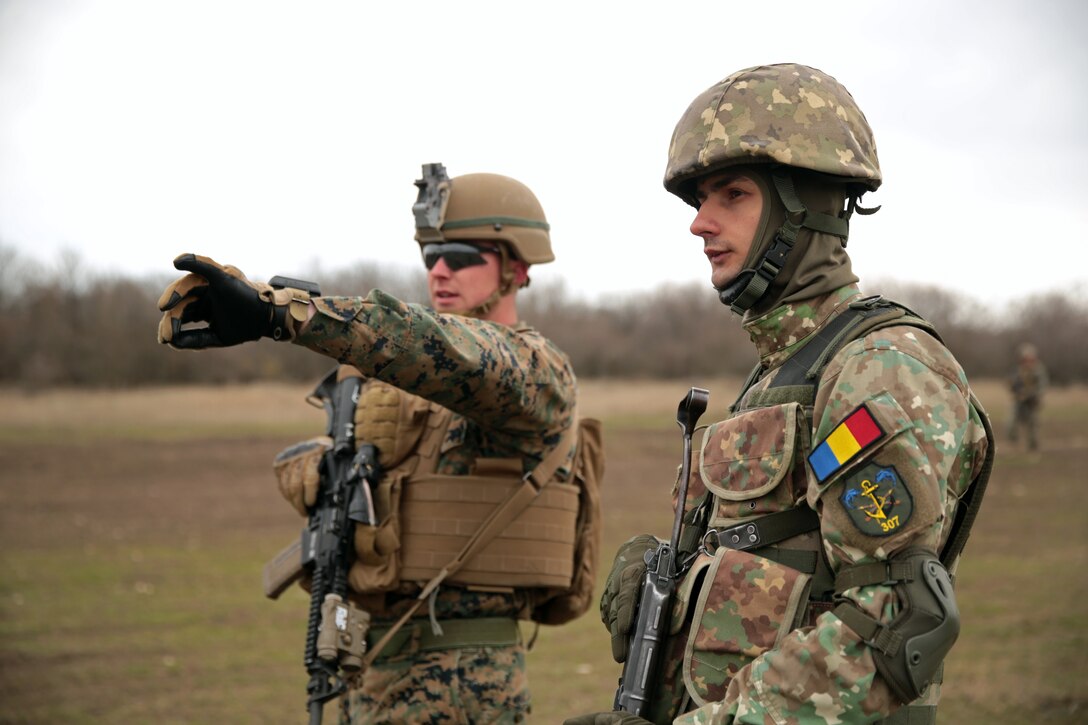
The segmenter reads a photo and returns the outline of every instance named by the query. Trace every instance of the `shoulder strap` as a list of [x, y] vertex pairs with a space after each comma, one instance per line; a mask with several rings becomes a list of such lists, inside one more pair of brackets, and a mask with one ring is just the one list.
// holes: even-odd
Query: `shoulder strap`
[[753, 395], [753, 401], [763, 406], [796, 401], [806, 406], [814, 403], [818, 381], [828, 362], [843, 346], [879, 328], [895, 325], [907, 325], [921, 328], [939, 340], [940, 336], [932, 325], [905, 306], [877, 295], [855, 301], [834, 318], [796, 353], [787, 360], [766, 389]]
[[578, 424], [577, 410], [575, 411], [570, 425], [563, 433], [558, 443], [534, 469], [522, 477], [521, 483], [502, 501], [488, 515], [458, 553], [422, 589], [413, 605], [391, 626], [365, 657], [363, 667], [369, 666], [399, 629], [408, 621], [431, 596], [445, 579], [456, 572], [525, 510], [553, 477], [573, 449], [577, 440]]

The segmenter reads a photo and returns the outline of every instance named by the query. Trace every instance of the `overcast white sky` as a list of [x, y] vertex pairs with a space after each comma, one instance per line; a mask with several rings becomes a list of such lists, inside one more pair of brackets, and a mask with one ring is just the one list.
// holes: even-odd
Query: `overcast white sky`
[[850, 89], [875, 130], [886, 184], [864, 203], [884, 205], [878, 215], [854, 219], [850, 251], [862, 279], [890, 278], [936, 284], [995, 304], [1063, 286], [1086, 287], [1088, 4], [1077, 0], [952, 0], [658, 3], [599, 1], [290, 2], [227, 0], [0, 0], [0, 242], [25, 256], [54, 264], [60, 249], [77, 250], [89, 268], [135, 274], [172, 273], [171, 258], [189, 250], [237, 265], [254, 278], [370, 260], [396, 266], [419, 265], [410, 208], [421, 163], [442, 161], [452, 175], [485, 170], [517, 177], [535, 190], [549, 216], [558, 262], [534, 270], [535, 278], [564, 278], [590, 296], [652, 288], [664, 281], [709, 280], [700, 243], [686, 231], [693, 213], [660, 186], [673, 125], [696, 94], [737, 68], [793, 60], [828, 71]]

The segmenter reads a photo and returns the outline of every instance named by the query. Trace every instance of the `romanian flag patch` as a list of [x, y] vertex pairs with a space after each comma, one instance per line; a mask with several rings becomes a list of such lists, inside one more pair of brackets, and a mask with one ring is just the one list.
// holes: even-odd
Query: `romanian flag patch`
[[862, 405], [846, 417], [825, 440], [815, 447], [808, 460], [819, 482], [822, 483], [863, 452], [884, 438], [885, 434], [866, 407]]

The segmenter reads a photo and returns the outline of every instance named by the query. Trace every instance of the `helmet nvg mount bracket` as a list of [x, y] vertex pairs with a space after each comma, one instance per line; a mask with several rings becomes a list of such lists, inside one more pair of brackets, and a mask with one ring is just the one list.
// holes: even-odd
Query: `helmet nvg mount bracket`
[[416, 239], [421, 243], [443, 241], [440, 230], [449, 196], [449, 178], [443, 163], [423, 164], [422, 177], [414, 182], [418, 189], [417, 201], [412, 205], [416, 223]]

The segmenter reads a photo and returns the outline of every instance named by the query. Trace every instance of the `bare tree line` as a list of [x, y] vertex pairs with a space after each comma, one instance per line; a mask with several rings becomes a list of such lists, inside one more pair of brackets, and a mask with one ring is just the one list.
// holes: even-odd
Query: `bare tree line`
[[[76, 254], [63, 254], [55, 268], [46, 270], [0, 243], [0, 384], [32, 388], [53, 385], [109, 387], [181, 383], [223, 383], [262, 380], [315, 380], [333, 363], [296, 346], [268, 343], [196, 354], [178, 353], [156, 343], [157, 297], [173, 275], [141, 279], [89, 271]], [[562, 281], [531, 286], [518, 301], [522, 316], [569, 354], [580, 377], [663, 378], [745, 374], [756, 361], [747, 336], [706, 284], [663, 285], [653, 290], [588, 302], [574, 295]], [[1088, 381], [1088, 299], [1083, 289], [1059, 290], [1014, 301], [1002, 310], [993, 310], [957, 292], [935, 287], [885, 283], [865, 288], [903, 302], [933, 322], [971, 376], [1004, 376], [1010, 369], [1017, 347], [1026, 341], [1036, 345], [1056, 384]], [[335, 273], [320, 273], [324, 293], [345, 296], [378, 287], [407, 300], [425, 300], [426, 288], [423, 272], [393, 270], [375, 265], [360, 265]]]

